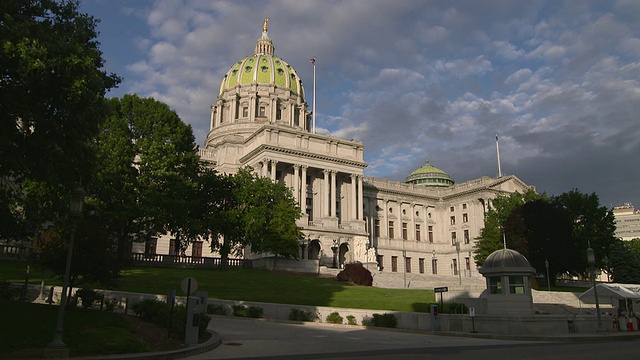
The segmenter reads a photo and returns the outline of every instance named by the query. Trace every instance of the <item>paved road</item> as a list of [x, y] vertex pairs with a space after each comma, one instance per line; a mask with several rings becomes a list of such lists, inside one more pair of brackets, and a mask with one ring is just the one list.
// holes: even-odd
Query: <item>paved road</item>
[[244, 319], [229, 317], [214, 317], [209, 327], [221, 336], [222, 345], [207, 353], [186, 358], [190, 360], [229, 359], [349, 359], [357, 358], [378, 359], [401, 359], [480, 360], [484, 359], [499, 360], [505, 359], [530, 360], [547, 359], [578, 360], [601, 359], [640, 359], [640, 339], [620, 341], [596, 341], [592, 339], [580, 342], [529, 341], [488, 339], [421, 334], [398, 331], [373, 330], [365, 328], [313, 323], [296, 324]]

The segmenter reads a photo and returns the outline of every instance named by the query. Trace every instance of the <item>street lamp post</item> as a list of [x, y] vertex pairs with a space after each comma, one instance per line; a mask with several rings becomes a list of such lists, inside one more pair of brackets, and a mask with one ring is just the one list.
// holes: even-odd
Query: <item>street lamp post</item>
[[53, 340], [45, 349], [44, 353], [45, 357], [67, 358], [69, 354], [69, 349], [62, 340], [64, 316], [67, 299], [67, 292], [69, 281], [70, 271], [75, 233], [77, 225], [77, 221], [81, 216], [84, 203], [84, 191], [80, 188], [76, 188], [73, 193], [70, 200], [70, 212], [72, 223], [64, 276], [62, 293], [58, 311], [58, 315], [56, 327]]
[[336, 239], [333, 240], [333, 246], [332, 244], [331, 249], [333, 253], [333, 268], [337, 268], [337, 256], [338, 244], [338, 240]]
[[545, 259], [546, 276], [547, 278], [548, 291], [550, 291], [550, 286], [549, 269], [549, 264], [548, 259]]
[[458, 241], [456, 241], [456, 245], [457, 259], [457, 267], [456, 269], [458, 273], [459, 281], [459, 285], [462, 285], [461, 277], [460, 264], [460, 242]]
[[595, 275], [595, 256], [594, 251], [591, 247], [589, 241], [588, 245], [588, 249], [586, 250], [587, 254], [588, 262], [591, 268], [591, 273], [595, 299], [596, 309], [597, 320], [598, 324], [597, 329], [598, 332], [602, 331], [602, 323], [599, 304], [599, 300], [597, 290]]
[[310, 243], [310, 238], [305, 238], [304, 240], [303, 238], [301, 245], [301, 256], [304, 261], [305, 255], [305, 248], [306, 248], [308, 243]]

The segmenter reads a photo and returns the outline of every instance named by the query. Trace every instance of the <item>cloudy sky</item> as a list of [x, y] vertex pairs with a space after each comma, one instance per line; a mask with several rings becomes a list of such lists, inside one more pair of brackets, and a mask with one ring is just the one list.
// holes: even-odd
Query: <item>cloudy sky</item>
[[292, 65], [303, 79], [310, 109], [313, 83], [311, 57], [317, 58], [317, 132], [363, 141], [365, 147], [366, 175], [401, 180], [426, 161], [446, 171], [458, 182], [497, 174], [496, 133], [499, 137], [502, 173], [515, 175], [541, 192], [556, 195], [576, 188], [584, 193], [597, 192], [604, 207], [629, 202], [640, 208], [640, 14], [639, 0], [605, 1], [517, 1], [329, 0], [250, 1], [168, 0], [164, 1], [85, 0], [79, 9], [101, 20], [98, 27], [107, 70], [123, 77], [122, 85], [109, 96], [132, 93], [166, 102], [187, 123], [192, 124], [198, 145], [202, 145], [208, 131], [210, 104], [214, 103], [223, 76], [236, 61], [252, 54], [265, 17], [270, 17], [269, 32], [278, 56]]

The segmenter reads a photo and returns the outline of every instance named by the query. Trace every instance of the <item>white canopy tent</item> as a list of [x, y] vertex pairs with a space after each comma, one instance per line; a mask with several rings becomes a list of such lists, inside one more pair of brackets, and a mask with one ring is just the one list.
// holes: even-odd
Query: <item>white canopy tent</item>
[[[604, 283], [596, 284], [597, 288], [598, 299], [600, 303], [608, 303], [614, 306], [618, 306], [620, 300], [630, 300], [635, 303], [640, 301], [640, 284], [634, 284]], [[595, 302], [594, 288], [592, 287], [580, 295], [579, 298], [584, 303], [594, 304]]]

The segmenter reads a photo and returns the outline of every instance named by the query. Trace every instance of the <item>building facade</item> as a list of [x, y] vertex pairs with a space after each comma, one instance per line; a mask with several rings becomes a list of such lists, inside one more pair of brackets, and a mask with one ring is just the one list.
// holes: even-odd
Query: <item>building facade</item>
[[616, 224], [615, 236], [625, 241], [631, 240], [636, 238], [640, 239], [640, 210], [636, 210], [631, 203], [626, 203], [623, 205], [617, 206], [613, 208], [613, 213], [615, 217], [615, 226]]
[[[286, 184], [291, 188], [303, 214], [298, 224], [306, 235], [301, 254], [302, 259], [319, 259], [320, 266], [337, 267], [347, 262], [358, 261], [385, 272], [402, 272], [433, 275], [475, 276], [477, 272], [473, 258], [474, 241], [484, 224], [484, 216], [493, 198], [500, 194], [525, 191], [530, 187], [515, 176], [505, 176], [497, 178], [484, 177], [458, 184], [446, 173], [428, 163], [415, 171], [403, 182], [365, 176], [364, 147], [363, 142], [314, 133], [301, 79], [289, 64], [275, 55], [275, 47], [268, 35], [266, 21], [262, 33], [256, 44], [253, 54], [233, 64], [222, 80], [215, 104], [211, 105], [210, 131], [200, 152], [201, 158], [222, 173], [234, 173], [241, 167], [250, 166], [260, 175]], [[206, 247], [200, 243], [187, 250], [187, 255], [208, 256]], [[178, 250], [165, 239], [154, 245], [158, 252]], [[246, 252], [245, 258], [252, 259], [261, 255]]]

